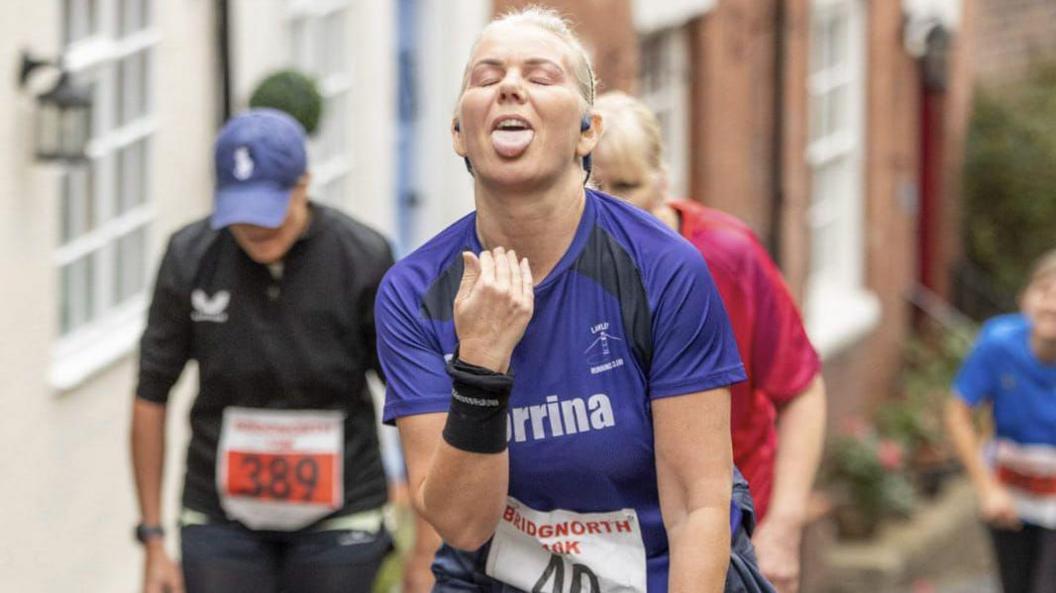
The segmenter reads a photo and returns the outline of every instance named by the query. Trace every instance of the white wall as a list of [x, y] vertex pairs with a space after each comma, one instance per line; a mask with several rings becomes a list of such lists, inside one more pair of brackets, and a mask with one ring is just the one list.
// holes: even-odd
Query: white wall
[[419, 0], [419, 29], [420, 39], [418, 65], [420, 91], [417, 158], [418, 190], [421, 203], [417, 217], [417, 244], [423, 242], [473, 209], [472, 177], [465, 170], [462, 160], [453, 151], [450, 134], [451, 120], [461, 86], [463, 70], [476, 36], [491, 16], [491, 2], [484, 0], [454, 0], [443, 2]]
[[[347, 56], [355, 86], [347, 119], [352, 155], [351, 186], [355, 193], [346, 201], [349, 213], [391, 237], [395, 231], [395, 199], [393, 185], [395, 146], [395, 4], [390, 0], [375, 0], [367, 2], [352, 0], [345, 44], [352, 55]], [[231, 3], [233, 28], [232, 44], [234, 111], [244, 109], [256, 84], [273, 70], [292, 66], [292, 45], [290, 28], [291, 2], [287, 0], [235, 0]]]
[[[60, 592], [73, 591], [136, 591], [142, 562], [130, 534], [138, 514], [134, 506], [127, 450], [127, 426], [133, 387], [133, 358], [131, 354], [66, 393], [54, 393], [47, 381], [57, 329], [57, 272], [51, 261], [58, 236], [59, 168], [33, 162], [30, 124], [35, 109], [31, 92], [20, 92], [15, 85], [18, 51], [25, 47], [42, 56], [55, 56], [60, 47], [60, 3], [31, 0], [6, 0], [3, 13], [19, 18], [0, 18], [0, 102], [7, 107], [0, 120], [0, 187], [0, 272], [6, 277], [0, 296], [0, 404], [0, 502], [5, 526], [0, 535], [0, 588], [6, 591]], [[215, 123], [214, 104], [211, 3], [200, 1], [178, 3], [156, 1], [156, 22], [160, 24], [162, 40], [158, 48], [154, 99], [159, 125], [152, 157], [152, 196], [156, 205], [151, 262], [155, 262], [166, 235], [179, 225], [206, 212], [210, 203], [209, 146]], [[166, 496], [173, 501], [179, 465], [171, 464]], [[174, 443], [181, 443], [185, 433], [178, 425], [171, 436]], [[175, 409], [187, 404], [186, 388], [176, 398]], [[178, 444], [169, 450], [173, 457], [183, 457]]]

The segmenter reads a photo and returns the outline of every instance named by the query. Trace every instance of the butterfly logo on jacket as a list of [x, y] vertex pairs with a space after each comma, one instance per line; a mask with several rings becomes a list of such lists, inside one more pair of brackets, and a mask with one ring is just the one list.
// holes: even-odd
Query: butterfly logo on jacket
[[230, 302], [230, 295], [229, 291], [223, 290], [217, 292], [211, 297], [206, 294], [202, 289], [195, 289], [191, 295], [191, 302], [193, 309], [191, 316], [192, 321], [199, 322], [207, 322], [222, 323], [227, 321], [228, 317], [226, 310]]

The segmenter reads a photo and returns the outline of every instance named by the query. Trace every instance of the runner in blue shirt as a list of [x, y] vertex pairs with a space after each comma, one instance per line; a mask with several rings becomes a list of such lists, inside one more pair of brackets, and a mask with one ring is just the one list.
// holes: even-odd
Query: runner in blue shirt
[[[1056, 250], [1039, 260], [1022, 295], [1020, 313], [996, 317], [985, 324], [972, 351], [963, 364], [954, 382], [954, 397], [948, 404], [946, 419], [952, 441], [977, 490], [981, 515], [991, 528], [1004, 593], [1056, 593]], [[993, 417], [994, 437], [980, 456], [980, 444], [972, 420], [972, 409], [988, 403]]]
[[690, 245], [649, 216], [616, 199], [584, 188], [584, 161], [601, 134], [602, 119], [591, 111], [594, 78], [584, 51], [559, 16], [538, 8], [497, 19], [486, 28], [472, 51], [452, 129], [454, 146], [474, 175], [476, 209], [399, 263], [384, 279], [376, 304], [379, 353], [388, 382], [385, 419], [400, 427], [414, 505], [446, 541], [434, 566], [439, 591], [517, 590], [550, 593], [721, 592], [730, 560], [731, 453], [728, 386], [745, 378], [724, 309], [702, 258]]

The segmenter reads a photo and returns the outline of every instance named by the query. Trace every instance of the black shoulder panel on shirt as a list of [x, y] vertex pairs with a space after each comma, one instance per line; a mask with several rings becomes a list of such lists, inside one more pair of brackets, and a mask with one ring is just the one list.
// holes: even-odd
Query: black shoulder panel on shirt
[[421, 306], [421, 314], [427, 319], [438, 321], [449, 321], [453, 319], [453, 304], [460, 285], [464, 266], [461, 251], [457, 251], [453, 259], [430, 286], [423, 298]]
[[586, 245], [574, 264], [575, 271], [596, 281], [608, 292], [617, 298], [620, 304], [623, 326], [629, 333], [634, 354], [646, 372], [650, 369], [652, 355], [651, 316], [647, 296], [641, 275], [632, 257], [609, 233], [599, 226], [594, 226]]
[[191, 283], [206, 252], [214, 246], [221, 232], [210, 228], [209, 219], [205, 218], [184, 226], [173, 234], [170, 240], [169, 248], [172, 252], [173, 259], [177, 264], [179, 276], [175, 285], [190, 291]]

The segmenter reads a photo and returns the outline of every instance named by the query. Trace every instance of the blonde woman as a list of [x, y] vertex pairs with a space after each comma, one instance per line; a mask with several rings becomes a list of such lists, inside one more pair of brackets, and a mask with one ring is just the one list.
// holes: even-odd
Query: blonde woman
[[[982, 518], [990, 526], [1004, 593], [1053, 593], [1056, 589], [1056, 250], [1044, 255], [1035, 265], [1021, 299], [1020, 313], [999, 316], [985, 322], [974, 347], [954, 380], [953, 397], [947, 404], [946, 424], [955, 448], [977, 491]], [[980, 454], [980, 440], [972, 421], [972, 410], [985, 405], [993, 419], [994, 439], [987, 446], [987, 462]]]
[[748, 226], [733, 216], [689, 200], [673, 200], [668, 197], [660, 125], [654, 114], [640, 101], [619, 91], [600, 96], [595, 107], [606, 120], [606, 130], [594, 153], [594, 180], [599, 187], [651, 213], [694, 245], [707, 262], [728, 311], [738, 347], [748, 374], [748, 381], [733, 386], [731, 417], [734, 461], [750, 482], [758, 528], [751, 534], [761, 570], [780, 593], [794, 593], [798, 590], [800, 566], [799, 551], [809, 495], [822, 447], [826, 407], [820, 360], [809, 340], [796, 305], [779, 270]]
[[585, 188], [585, 162], [602, 132], [603, 120], [593, 111], [594, 79], [588, 57], [566, 23], [550, 10], [530, 9], [493, 20], [482, 32], [467, 63], [451, 132], [456, 153], [465, 158], [474, 178], [475, 210], [396, 265], [383, 282], [376, 304], [380, 356], [388, 382], [384, 419], [399, 426], [415, 507], [445, 540], [434, 565], [438, 591], [639, 592], [721, 592], [730, 558], [731, 463], [728, 386], [745, 378], [726, 315], [702, 258], [689, 246], [645, 214], [613, 198]]

